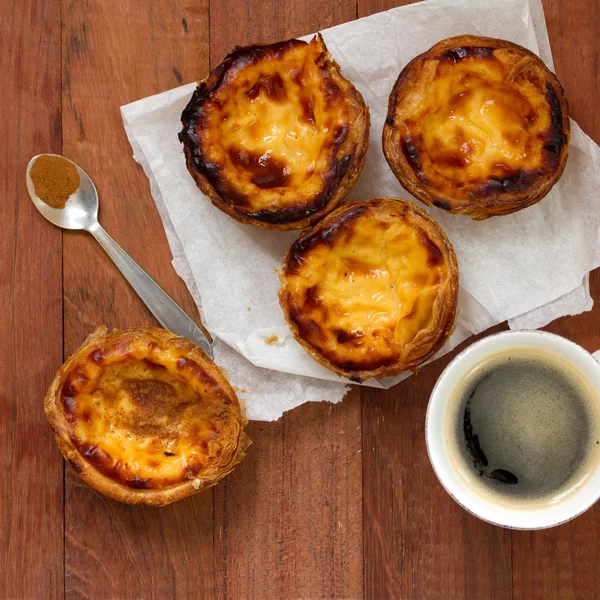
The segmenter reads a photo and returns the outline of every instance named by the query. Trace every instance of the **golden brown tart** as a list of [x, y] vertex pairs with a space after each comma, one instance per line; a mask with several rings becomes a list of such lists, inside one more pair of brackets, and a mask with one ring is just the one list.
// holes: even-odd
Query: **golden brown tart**
[[138, 328], [109, 333], [105, 327], [99, 327], [58, 371], [45, 399], [45, 412], [63, 456], [87, 483], [102, 493], [120, 501], [135, 504], [164, 505], [197, 493], [213, 485], [232, 470], [244, 457], [249, 441], [244, 432], [245, 416], [234, 391], [217, 366], [194, 344], [162, 329]]
[[458, 295], [458, 268], [454, 252], [445, 234], [434, 220], [411, 202], [395, 198], [377, 198], [364, 202], [345, 203], [312, 228], [302, 233], [286, 255], [281, 273], [280, 303], [294, 336], [313, 358], [336, 373], [360, 381], [377, 376], [394, 375], [417, 366], [429, 358], [442, 346], [453, 330]]
[[320, 34], [308, 43], [294, 39], [278, 43], [235, 48], [196, 90], [182, 115], [183, 130], [180, 134], [188, 169], [200, 189], [217, 207], [239, 221], [268, 229], [299, 229], [316, 220], [334, 208], [356, 182], [364, 162], [369, 137], [369, 114], [361, 95], [342, 75], [339, 67], [328, 51]]
[[514, 212], [540, 201], [559, 179], [566, 164], [570, 131], [566, 96], [558, 80], [535, 54], [513, 43], [496, 39], [465, 35], [443, 40], [413, 60], [403, 69], [390, 95], [388, 113], [383, 132], [383, 149], [388, 162], [402, 185], [419, 200], [451, 212], [468, 215], [478, 220]]

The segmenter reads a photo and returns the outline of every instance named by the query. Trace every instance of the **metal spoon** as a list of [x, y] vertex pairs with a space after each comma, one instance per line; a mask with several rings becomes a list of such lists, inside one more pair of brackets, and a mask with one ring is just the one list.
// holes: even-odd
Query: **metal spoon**
[[214, 358], [211, 342], [196, 324], [154, 280], [114, 241], [98, 222], [98, 194], [90, 177], [79, 167], [70, 161], [77, 169], [80, 179], [80, 186], [70, 198], [63, 209], [57, 209], [50, 206], [37, 196], [30, 174], [31, 168], [37, 159], [45, 155], [39, 155], [32, 158], [27, 166], [26, 177], [28, 191], [35, 206], [44, 217], [58, 227], [73, 230], [85, 230], [94, 236], [155, 317], [162, 327], [197, 344], [210, 358]]

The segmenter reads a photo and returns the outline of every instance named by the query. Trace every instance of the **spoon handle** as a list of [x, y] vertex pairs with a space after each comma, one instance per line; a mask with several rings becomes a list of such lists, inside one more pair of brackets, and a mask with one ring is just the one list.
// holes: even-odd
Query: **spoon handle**
[[163, 328], [190, 340], [199, 346], [209, 358], [214, 359], [211, 343], [203, 332], [196, 324], [162, 288], [131, 258], [99, 224], [95, 224], [88, 231], [94, 236]]

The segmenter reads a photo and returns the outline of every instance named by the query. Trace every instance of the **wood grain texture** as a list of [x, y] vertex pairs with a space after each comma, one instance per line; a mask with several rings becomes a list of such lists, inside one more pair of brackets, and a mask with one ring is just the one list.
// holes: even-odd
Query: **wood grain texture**
[[[515, 600], [545, 599], [576, 600], [600, 599], [600, 504], [596, 504], [590, 511], [567, 524], [546, 531], [530, 532], [513, 532], [513, 571]], [[580, 0], [573, 2], [545, 0], [544, 5], [548, 29], [557, 75], [567, 93], [571, 115], [596, 143], [600, 142], [600, 115], [597, 109], [600, 103], [600, 77], [598, 67], [600, 61], [600, 6], [596, 0]], [[596, 270], [590, 277], [590, 289], [597, 303], [592, 311], [577, 316], [560, 319], [552, 323], [546, 329], [571, 339], [593, 352], [600, 349], [600, 271]]]
[[[208, 64], [207, 3], [181, 2], [148, 2], [90, 0], [63, 2], [63, 154], [77, 162], [93, 179], [100, 193], [100, 220], [108, 231], [192, 316], [198, 317], [192, 300], [171, 266], [171, 254], [143, 171], [134, 163], [118, 109], [121, 105], [197, 78], [205, 72]], [[213, 597], [213, 556], [212, 492], [205, 493], [170, 507], [155, 509], [122, 505], [97, 495], [68, 470], [66, 485], [66, 596], [90, 598]], [[69, 233], [64, 236], [65, 355], [70, 355], [96, 326], [104, 322], [111, 328], [155, 324], [152, 317], [90, 235]]]
[[544, 9], [556, 73], [567, 94], [570, 115], [596, 143], [600, 143], [600, 113], [597, 109], [600, 98], [600, 4], [595, 0], [543, 0]]
[[425, 441], [425, 415], [429, 396], [437, 379], [448, 362], [463, 346], [423, 369], [396, 388], [387, 391], [363, 390], [362, 420], [363, 442], [363, 475], [365, 582], [365, 598], [392, 598], [437, 599], [442, 598], [505, 599], [511, 597], [511, 535], [509, 531], [486, 524], [466, 512], [454, 502], [438, 482], [428, 460]]
[[358, 0], [358, 17], [361, 18], [375, 13], [384, 11], [401, 6], [415, 3], [420, 0]]
[[25, 183], [25, 169], [31, 157], [42, 152], [60, 152], [61, 129], [60, 74], [60, 6], [35, 0], [24, 0], [15, 11], [11, 2], [0, 2], [0, 133], [0, 300], [0, 337], [2, 348], [0, 364], [0, 598], [62, 598], [64, 594], [63, 559], [63, 463], [43, 413], [43, 401], [46, 389], [62, 361], [62, 315], [61, 234], [38, 214], [29, 197]]
[[255, 443], [244, 465], [215, 487], [215, 549], [218, 598], [268, 599], [299, 598], [358, 598], [362, 596], [362, 529], [360, 431], [360, 405], [356, 393], [354, 399], [348, 399], [339, 405], [313, 403], [286, 415], [276, 423], [252, 423], [247, 430]]
[[210, 0], [210, 64], [213, 69], [236, 44], [242, 46], [254, 43], [268, 43], [306, 35], [339, 24], [355, 19], [357, 15], [356, 0], [334, 0], [325, 4], [317, 0], [255, 0], [244, 2], [237, 0]]
[[[359, 598], [362, 594], [362, 512], [360, 434], [360, 400], [356, 392], [352, 399], [336, 406], [311, 404], [286, 414], [278, 423], [252, 424], [248, 431], [254, 442], [245, 465], [215, 488], [215, 540], [216, 578], [219, 598], [269, 599], [300, 598]], [[211, 67], [215, 67], [234, 46], [282, 40], [306, 34], [356, 18], [355, 0], [336, 1], [326, 6], [314, 0], [274, 0], [247, 2], [232, 0], [210, 0], [210, 47]]]

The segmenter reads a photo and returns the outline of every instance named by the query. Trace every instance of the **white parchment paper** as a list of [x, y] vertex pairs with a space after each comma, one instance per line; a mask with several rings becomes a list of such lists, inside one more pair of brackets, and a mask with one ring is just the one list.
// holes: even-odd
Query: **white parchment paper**
[[[123, 121], [137, 161], [144, 167], [173, 252], [173, 265], [194, 296], [206, 326], [217, 339], [215, 347], [216, 362], [224, 367], [246, 405], [249, 419], [275, 420], [285, 411], [308, 401], [340, 401], [347, 390], [347, 382], [328, 371], [307, 355], [288, 330], [276, 297], [279, 285], [276, 270], [297, 234], [271, 232], [238, 223], [217, 209], [200, 192], [188, 173], [177, 134], [181, 128], [180, 116], [197, 84], [193, 83], [122, 107]], [[444, 354], [465, 339], [507, 319], [512, 328], [538, 328], [560, 316], [591, 309], [587, 273], [600, 264], [600, 150], [572, 120], [570, 155], [563, 177], [542, 202], [516, 214], [478, 222], [433, 208], [429, 211], [443, 227], [455, 248], [461, 273], [458, 322], [455, 333], [439, 354]], [[534, 50], [552, 69], [553, 63], [540, 0], [425, 0], [322, 31], [326, 45], [348, 79], [362, 92], [371, 114], [371, 139], [365, 167], [349, 198], [363, 199], [385, 195], [409, 197], [388, 167], [380, 146], [389, 93], [401, 69], [414, 57], [445, 37], [463, 34], [476, 34], [507, 39]], [[371, 386], [388, 388], [402, 380], [403, 376], [368, 382]], [[278, 336], [275, 344], [264, 343], [271, 336]]]

